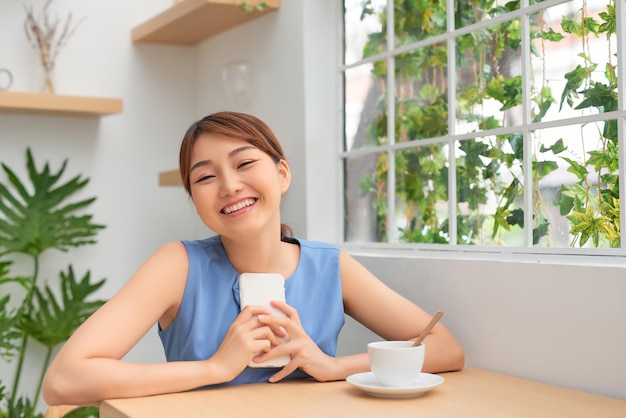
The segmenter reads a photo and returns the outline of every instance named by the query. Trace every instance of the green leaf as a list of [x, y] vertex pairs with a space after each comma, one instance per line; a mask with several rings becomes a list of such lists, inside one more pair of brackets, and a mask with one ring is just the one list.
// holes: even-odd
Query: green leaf
[[566, 101], [572, 107], [574, 99], [578, 97], [578, 93], [577, 90], [581, 87], [583, 83], [597, 67], [597, 64], [593, 64], [586, 67], [579, 65], [573, 70], [565, 74], [565, 78], [567, 81], [562, 93], [559, 110], [562, 110], [563, 103]]
[[508, 224], [512, 226], [517, 225], [523, 228], [524, 224], [524, 214], [523, 209], [519, 208], [512, 210], [510, 215], [508, 216], [507, 220]]
[[564, 160], [569, 163], [570, 166], [567, 171], [572, 173], [576, 175], [580, 180], [586, 180], [588, 173], [587, 168], [576, 161], [569, 158], [563, 157], [563, 161]]
[[72, 266], [70, 264], [67, 273], [60, 272], [61, 286], [61, 300], [57, 300], [50, 287], [46, 285], [43, 292], [37, 287], [34, 292], [34, 309], [24, 314], [20, 319], [18, 325], [25, 333], [50, 349], [67, 340], [76, 329], [94, 312], [105, 302], [100, 300], [88, 301], [87, 299], [104, 284], [105, 278], [95, 283], [91, 283], [89, 271], [86, 273], [80, 281], [76, 280]]
[[63, 418], [98, 418], [99, 414], [99, 407], [79, 407], [66, 414]]
[[559, 206], [559, 212], [561, 216], [567, 215], [572, 209], [574, 205], [574, 197], [566, 195], [563, 190], [568, 186], [562, 186], [558, 196], [555, 200], [555, 205]]
[[581, 247], [585, 245], [589, 239], [591, 239], [594, 247], [598, 248], [600, 237], [604, 236], [610, 240], [615, 238], [618, 235], [612, 227], [610, 218], [600, 215], [596, 216], [591, 205], [588, 205], [584, 213], [576, 211], [567, 217], [573, 225], [570, 230], [570, 234], [580, 236], [579, 246]]
[[536, 37], [538, 38], [542, 38], [546, 40], [554, 42], [558, 42], [565, 38], [561, 33], [556, 32], [551, 28], [550, 28], [546, 31], [547, 30], [540, 31], [538, 32]]
[[10, 294], [0, 298], [0, 356], [6, 360], [9, 360], [16, 352], [18, 348], [15, 342], [22, 335], [15, 327], [18, 317], [16, 311], [9, 311], [7, 305], [10, 299]]
[[537, 227], [533, 228], [533, 245], [538, 245], [541, 238], [547, 235], [548, 235], [549, 229], [549, 225], [550, 225], [546, 220], [539, 225]]
[[597, 82], [593, 82], [590, 88], [580, 91], [584, 98], [574, 109], [596, 108], [602, 113], [617, 110], [617, 93], [612, 86], [611, 86]]
[[555, 155], [567, 150], [567, 147], [565, 146], [562, 138], [561, 138], [555, 142], [552, 146], [548, 147], [546, 147], [542, 144], [540, 148], [540, 152], [543, 153], [550, 151]]
[[519, 161], [523, 161], [523, 135], [520, 133], [513, 133], [507, 138], [513, 150], [515, 158], [519, 160]]
[[589, 151], [588, 153], [590, 157], [587, 161], [587, 163], [593, 165], [597, 173], [603, 168], [607, 168], [611, 172], [616, 172], [618, 169], [619, 160], [618, 162], [618, 156], [610, 152], [606, 151]]
[[507, 218], [511, 215], [511, 211], [501, 207], [498, 207], [493, 215], [494, 225], [492, 233], [492, 238], [495, 238], [497, 234], [500, 227], [508, 231], [510, 231], [511, 228], [507, 220]]
[[[18, 314], [16, 310], [10, 310], [8, 306], [10, 299], [10, 294], [0, 297], [0, 357], [9, 360], [16, 352], [18, 348], [15, 342], [18, 338], [22, 336], [21, 332], [15, 328], [18, 318]], [[12, 282], [20, 282], [24, 279], [8, 278], [9, 271], [9, 267], [12, 263], [9, 261], [4, 261], [0, 260], [0, 285]]]
[[536, 171], [538, 177], [543, 178], [552, 172], [558, 169], [558, 164], [554, 161], [541, 161], [537, 162], [533, 162], [533, 170]]
[[13, 403], [9, 401], [7, 407], [6, 411], [0, 410], [0, 418], [43, 418], [43, 414], [36, 412], [35, 407], [31, 400], [24, 396], [18, 398], [16, 402]]
[[95, 198], [90, 198], [67, 204], [66, 202], [84, 188], [88, 182], [79, 175], [62, 184], [58, 184], [66, 168], [66, 159], [57, 173], [52, 173], [47, 162], [41, 171], [37, 170], [31, 151], [27, 149], [27, 166], [30, 183], [28, 188], [6, 164], [1, 165], [8, 178], [8, 184], [0, 184], [0, 253], [21, 253], [36, 257], [46, 250], [53, 248], [64, 251], [71, 247], [95, 243], [94, 237], [104, 226], [92, 223], [92, 215], [80, 215], [76, 213], [92, 204]]
[[514, 107], [521, 104], [522, 98], [522, 81], [521, 76], [517, 76], [505, 79], [500, 74], [500, 76], [492, 78], [487, 85], [486, 93], [491, 97], [501, 102], [502, 104], [500, 110], [503, 111]]
[[597, 15], [605, 22], [600, 25], [597, 32], [606, 33], [607, 39], [612, 35], [616, 33], [617, 24], [616, 21], [616, 13], [615, 6], [611, 4], [607, 4], [607, 12], [601, 12]]
[[583, 34], [583, 31], [581, 23], [575, 20], [570, 19], [564, 16], [562, 20], [561, 26], [563, 30], [567, 33], [573, 34], [579, 36], [580, 38]]

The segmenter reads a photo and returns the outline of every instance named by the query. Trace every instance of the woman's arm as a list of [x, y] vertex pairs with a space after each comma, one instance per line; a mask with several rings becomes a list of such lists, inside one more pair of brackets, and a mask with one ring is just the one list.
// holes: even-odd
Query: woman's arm
[[[388, 340], [408, 340], [418, 337], [433, 317], [419, 307], [384, 284], [363, 266], [350, 256], [342, 251], [340, 255], [340, 268], [342, 283], [344, 303], [346, 313], [375, 333]], [[442, 372], [462, 369], [464, 365], [464, 351], [458, 342], [446, 328], [439, 322], [423, 342], [427, 346], [424, 367], [424, 372]]]
[[45, 377], [43, 391], [47, 403], [51, 405], [62, 404], [86, 405], [96, 403], [104, 399], [142, 396], [188, 390], [209, 384], [225, 382], [231, 380], [241, 371], [256, 352], [269, 349], [271, 341], [278, 342], [268, 328], [260, 325], [255, 316], [265, 311], [244, 310], [230, 328], [224, 341], [214, 356], [203, 361], [176, 362], [152, 364], [134, 364], [120, 360], [145, 334], [160, 318], [172, 320], [182, 299], [187, 277], [188, 263], [186, 251], [181, 243], [170, 243], [157, 250], [120, 290], [78, 329], [62, 348], [50, 366]]

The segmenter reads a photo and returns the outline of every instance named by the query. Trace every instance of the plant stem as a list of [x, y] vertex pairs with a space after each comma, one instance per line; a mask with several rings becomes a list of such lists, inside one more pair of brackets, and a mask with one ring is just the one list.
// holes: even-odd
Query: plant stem
[[37, 410], [36, 409], [37, 404], [40, 397], [42, 386], [45, 374], [52, 355], [53, 347], [48, 347], [47, 350], [45, 359], [43, 365], [38, 384], [34, 399], [33, 400], [33, 410]]
[[[14, 379], [10, 400], [10, 405], [14, 404], [16, 398], [24, 361], [28, 340], [28, 336], [24, 331], [18, 358], [18, 363]], [[37, 279], [39, 267], [39, 262], [38, 255], [33, 256], [34, 272], [32, 279], [31, 287], [28, 291], [27, 296], [22, 306], [24, 306], [28, 313], [30, 313], [32, 306], [32, 300]]]
[[9, 405], [14, 405], [17, 394], [18, 387], [24, 359], [28, 340], [28, 336], [24, 333], [20, 347], [19, 355], [18, 359], [18, 363], [13, 384]]

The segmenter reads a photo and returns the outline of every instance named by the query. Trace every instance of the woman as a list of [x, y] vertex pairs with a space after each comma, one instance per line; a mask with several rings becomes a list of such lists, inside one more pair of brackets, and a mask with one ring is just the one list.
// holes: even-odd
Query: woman
[[[266, 124], [251, 115], [223, 111], [208, 116], [192, 125], [184, 136], [180, 153], [180, 170], [184, 186], [192, 200], [201, 219], [217, 235], [203, 240], [168, 243], [158, 249], [117, 293], [79, 328], [57, 355], [46, 373], [43, 391], [48, 404], [94, 404], [104, 399], [142, 396], [188, 390], [208, 385], [270, 381], [275, 382], [288, 378], [311, 377], [319, 381], [341, 380], [352, 374], [369, 370], [367, 353], [335, 358], [337, 339], [346, 313], [386, 340], [408, 340], [418, 336], [432, 318], [426, 312], [382, 283], [354, 259], [333, 245], [292, 238], [288, 227], [281, 224], [280, 201], [290, 186], [291, 174], [280, 144]], [[285, 317], [274, 315], [260, 306], [248, 306], [240, 310], [238, 295], [238, 276], [245, 272], [280, 273], [285, 279], [286, 303], [272, 302], [273, 307], [285, 313]], [[426, 338], [427, 352], [423, 371], [438, 372], [461, 369], [464, 364], [463, 349], [440, 322]], [[157, 321], [168, 362], [156, 364], [133, 364], [120, 360]], [[282, 368], [247, 368], [249, 361], [262, 362], [282, 355], [290, 355], [291, 361]], [[288, 342], [278, 341], [287, 335]]]

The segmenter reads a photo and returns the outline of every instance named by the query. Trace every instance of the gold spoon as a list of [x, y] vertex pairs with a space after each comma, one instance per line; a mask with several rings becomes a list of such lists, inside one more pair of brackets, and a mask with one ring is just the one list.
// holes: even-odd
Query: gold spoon
[[425, 338], [427, 336], [434, 326], [439, 320], [443, 314], [443, 310], [439, 310], [434, 316], [423, 332], [415, 341], [413, 345], [413, 347], [420, 345]]

